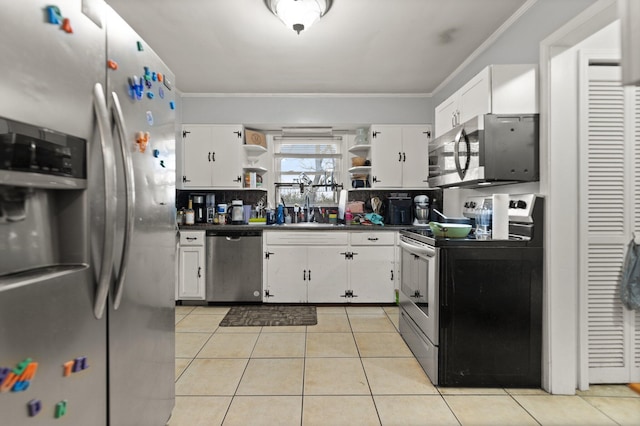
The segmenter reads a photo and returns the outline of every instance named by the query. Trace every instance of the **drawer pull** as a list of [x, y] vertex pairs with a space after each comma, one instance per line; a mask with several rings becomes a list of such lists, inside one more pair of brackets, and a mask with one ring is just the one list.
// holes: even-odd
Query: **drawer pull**
[[197, 240], [197, 237], [186, 237], [186, 240], [190, 241], [194, 241]]
[[370, 241], [378, 241], [378, 238], [376, 237], [368, 237], [367, 239]]

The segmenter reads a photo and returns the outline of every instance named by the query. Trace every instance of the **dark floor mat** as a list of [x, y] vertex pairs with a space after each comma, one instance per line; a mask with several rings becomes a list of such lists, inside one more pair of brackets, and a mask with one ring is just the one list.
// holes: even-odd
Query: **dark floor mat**
[[316, 306], [307, 306], [273, 305], [269, 304], [267, 305], [257, 305], [237, 306], [231, 307], [227, 314], [220, 323], [222, 327], [245, 326], [295, 326], [316, 325], [317, 321]]

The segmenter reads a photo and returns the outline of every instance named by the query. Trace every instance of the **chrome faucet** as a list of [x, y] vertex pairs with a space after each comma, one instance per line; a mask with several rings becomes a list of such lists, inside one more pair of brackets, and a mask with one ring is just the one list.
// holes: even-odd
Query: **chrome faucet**
[[305, 220], [306, 222], [310, 222], [311, 221], [311, 217], [312, 215], [310, 211], [310, 198], [309, 193], [308, 191], [305, 195], [305, 199], [304, 203], [303, 210], [305, 216]]

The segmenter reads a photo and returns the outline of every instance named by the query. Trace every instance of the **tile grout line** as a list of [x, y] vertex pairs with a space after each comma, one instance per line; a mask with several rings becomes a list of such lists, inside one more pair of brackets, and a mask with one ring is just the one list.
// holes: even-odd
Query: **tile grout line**
[[525, 411], [538, 425], [542, 425], [542, 423], [528, 410], [514, 397], [516, 396], [509, 393], [505, 388], [505, 391], [513, 401]]
[[[369, 390], [369, 395], [374, 406], [375, 411], [380, 425], [382, 426], [382, 421], [379, 410], [376, 403], [371, 386], [370, 381], [365, 368], [361, 352], [356, 340], [355, 335], [353, 328], [351, 324], [351, 317], [347, 312], [347, 317], [355, 345], [358, 352], [358, 355], [365, 379], [367, 382], [367, 386]], [[386, 313], [383, 309], [383, 311], [386, 316]]]
[[[221, 423], [223, 425], [229, 413], [231, 407], [234, 401], [238, 395], [237, 394], [239, 387], [251, 361], [254, 352], [259, 340], [262, 333], [263, 327], [260, 327], [260, 331], [257, 333], [258, 335], [251, 351], [248, 358], [242, 373], [239, 379], [233, 394], [230, 401], [229, 405], [226, 410]], [[221, 327], [219, 325], [216, 331]], [[237, 334], [242, 334], [241, 332]], [[238, 359], [237, 358], [232, 359]]]

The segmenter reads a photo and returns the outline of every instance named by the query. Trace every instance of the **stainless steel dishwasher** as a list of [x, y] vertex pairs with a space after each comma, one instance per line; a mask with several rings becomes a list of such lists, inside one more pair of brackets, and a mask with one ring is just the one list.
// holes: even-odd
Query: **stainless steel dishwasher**
[[217, 230], [207, 230], [206, 235], [206, 298], [207, 302], [262, 302], [262, 231], [234, 229], [225, 226], [225, 229]]

